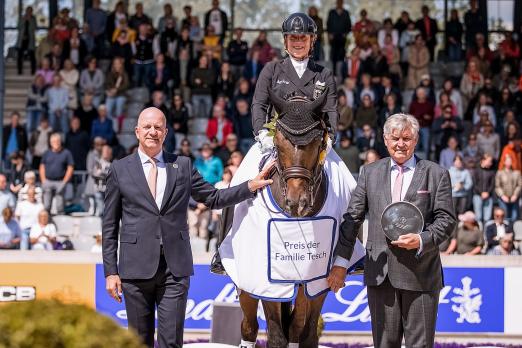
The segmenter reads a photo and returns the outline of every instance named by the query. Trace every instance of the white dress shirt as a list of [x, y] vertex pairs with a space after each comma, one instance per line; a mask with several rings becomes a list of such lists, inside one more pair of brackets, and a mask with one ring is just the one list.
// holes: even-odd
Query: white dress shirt
[[[155, 202], [159, 210], [161, 207], [167, 181], [166, 165], [163, 159], [163, 152], [161, 151], [154, 157], [157, 161], [156, 163], [157, 167], [157, 172], [156, 193]], [[138, 149], [138, 152], [146, 180], [147, 180], [152, 165], [149, 161], [150, 157]]]
[[290, 55], [290, 59], [294, 68], [296, 72], [300, 79], [302, 77], [307, 67], [307, 66], [309, 59], [310, 58], [307, 58], [301, 61], [298, 61], [293, 58]]

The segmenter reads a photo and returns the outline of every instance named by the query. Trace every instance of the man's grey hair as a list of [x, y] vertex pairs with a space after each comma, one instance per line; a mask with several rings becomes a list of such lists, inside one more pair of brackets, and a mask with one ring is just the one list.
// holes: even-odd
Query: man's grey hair
[[407, 129], [411, 130], [415, 139], [418, 139], [419, 131], [420, 128], [419, 123], [415, 117], [411, 115], [402, 113], [398, 113], [389, 117], [386, 121], [384, 125], [384, 136], [390, 135], [396, 130], [402, 132]]

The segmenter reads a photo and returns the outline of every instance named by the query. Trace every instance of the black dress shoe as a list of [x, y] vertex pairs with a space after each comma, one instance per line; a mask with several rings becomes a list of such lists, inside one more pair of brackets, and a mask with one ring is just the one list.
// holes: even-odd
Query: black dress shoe
[[221, 261], [221, 259], [218, 251], [216, 251], [216, 253], [214, 255], [210, 265], [210, 272], [219, 275], [225, 275], [227, 274]]
[[356, 263], [348, 272], [348, 275], [360, 275], [364, 274], [364, 259], [362, 259]]

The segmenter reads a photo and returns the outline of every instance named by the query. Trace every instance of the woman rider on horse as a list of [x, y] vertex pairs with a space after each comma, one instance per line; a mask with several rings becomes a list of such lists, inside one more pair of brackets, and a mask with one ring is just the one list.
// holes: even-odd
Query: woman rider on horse
[[[285, 19], [282, 25], [282, 32], [284, 39], [284, 44], [288, 57], [282, 60], [269, 62], [262, 70], [258, 79], [252, 103], [252, 119], [254, 132], [257, 141], [251, 148], [243, 160], [232, 181], [231, 186], [241, 182], [242, 178], [250, 179], [253, 174], [259, 172], [259, 165], [264, 155], [272, 151], [273, 147], [273, 139], [266, 126], [271, 122], [275, 112], [271, 104], [269, 96], [269, 89], [283, 99], [287, 99], [293, 96], [301, 96], [313, 100], [323, 93], [328, 93], [322, 109], [329, 135], [327, 161], [336, 161], [340, 159], [331, 148], [331, 139], [334, 139], [339, 115], [337, 111], [337, 90], [333, 73], [328, 69], [314, 62], [311, 58], [314, 44], [317, 38], [317, 27], [314, 21], [307, 15], [303, 13], [294, 13]], [[223, 212], [224, 223], [222, 224], [218, 243], [221, 243], [229, 229], [234, 208], [229, 208]], [[219, 254], [216, 254], [211, 266], [211, 272], [225, 274], [220, 261]]]

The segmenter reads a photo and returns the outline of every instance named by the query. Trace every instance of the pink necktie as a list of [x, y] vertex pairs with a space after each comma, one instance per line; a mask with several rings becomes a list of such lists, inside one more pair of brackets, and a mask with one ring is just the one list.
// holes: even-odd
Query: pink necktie
[[157, 172], [157, 164], [156, 166], [157, 159], [153, 158], [152, 158], [147, 162], [151, 163], [152, 166], [149, 172], [147, 180], [149, 188], [154, 199], [156, 198], [156, 192]]
[[395, 180], [393, 188], [392, 197], [392, 202], [402, 201], [401, 200], [401, 194], [403, 182], [404, 167], [397, 165], [399, 172]]

